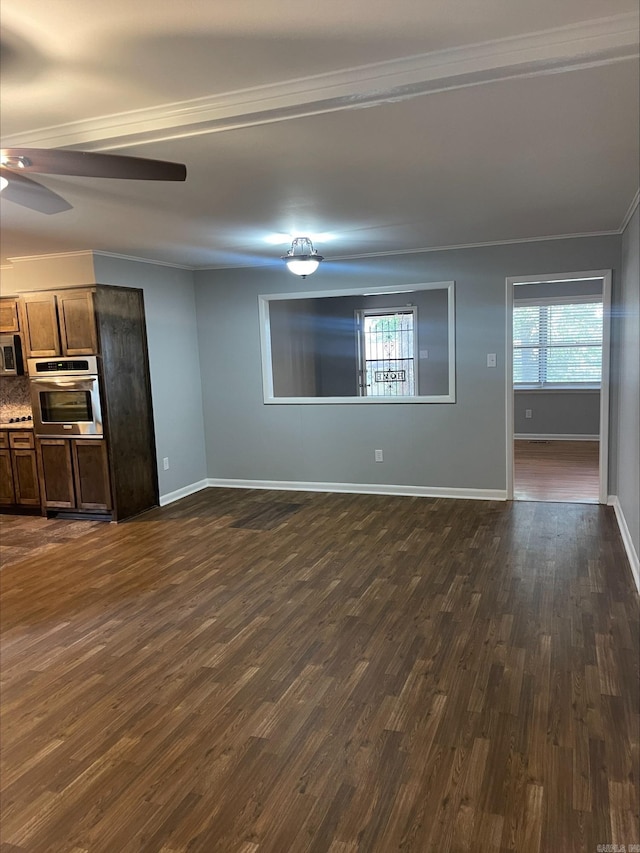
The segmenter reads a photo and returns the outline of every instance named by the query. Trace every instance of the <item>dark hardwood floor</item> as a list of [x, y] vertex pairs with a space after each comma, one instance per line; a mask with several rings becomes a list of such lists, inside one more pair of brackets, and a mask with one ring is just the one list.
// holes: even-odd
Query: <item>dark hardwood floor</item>
[[535, 441], [527, 440], [514, 440], [514, 496], [516, 500], [537, 500], [562, 502], [599, 503], [599, 441], [574, 441], [552, 440]]
[[210, 489], [121, 525], [88, 525], [86, 533], [7, 565], [0, 575], [2, 700], [1, 853], [197, 853], [272, 853], [377, 851], [534, 853], [595, 852], [598, 844], [638, 845], [638, 599], [611, 508], [593, 505], [479, 501]]

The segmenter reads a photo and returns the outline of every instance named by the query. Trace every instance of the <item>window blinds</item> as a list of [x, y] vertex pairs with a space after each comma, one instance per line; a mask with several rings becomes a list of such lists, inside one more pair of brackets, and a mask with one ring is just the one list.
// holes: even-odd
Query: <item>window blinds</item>
[[582, 300], [524, 300], [514, 305], [513, 318], [513, 344], [514, 384], [540, 387], [584, 384], [597, 385], [601, 382], [602, 360], [602, 333], [603, 325], [602, 302], [597, 296]]

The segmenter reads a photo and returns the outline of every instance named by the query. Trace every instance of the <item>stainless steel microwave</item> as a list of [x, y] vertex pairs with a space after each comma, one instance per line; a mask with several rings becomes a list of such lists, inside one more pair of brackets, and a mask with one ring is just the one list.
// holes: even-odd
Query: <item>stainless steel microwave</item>
[[19, 335], [13, 334], [2, 334], [0, 337], [0, 375], [7, 376], [18, 376], [24, 373], [20, 339]]
[[95, 356], [80, 357], [51, 359], [37, 358], [28, 360], [34, 430], [35, 434], [41, 437], [68, 437], [103, 438], [102, 410], [97, 360]]

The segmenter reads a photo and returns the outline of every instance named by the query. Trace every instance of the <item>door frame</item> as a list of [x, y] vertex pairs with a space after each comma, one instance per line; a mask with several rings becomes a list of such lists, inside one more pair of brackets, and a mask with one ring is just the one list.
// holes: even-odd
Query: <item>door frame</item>
[[608, 501], [609, 421], [611, 334], [611, 299], [612, 269], [602, 270], [554, 274], [542, 274], [526, 276], [512, 276], [506, 278], [506, 336], [505, 369], [506, 429], [506, 488], [507, 500], [514, 500], [514, 439], [515, 433], [514, 412], [513, 365], [513, 287], [524, 284], [551, 283], [575, 280], [602, 279], [603, 323], [602, 366], [602, 377], [600, 393], [599, 450], [599, 503], [607, 505]]

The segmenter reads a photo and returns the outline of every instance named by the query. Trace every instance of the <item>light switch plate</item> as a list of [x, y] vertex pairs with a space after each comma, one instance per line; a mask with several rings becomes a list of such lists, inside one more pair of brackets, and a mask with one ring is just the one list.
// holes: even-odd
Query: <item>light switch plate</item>
[[497, 354], [495, 353], [488, 353], [487, 356], [487, 367], [491, 368], [495, 368], [497, 365]]

